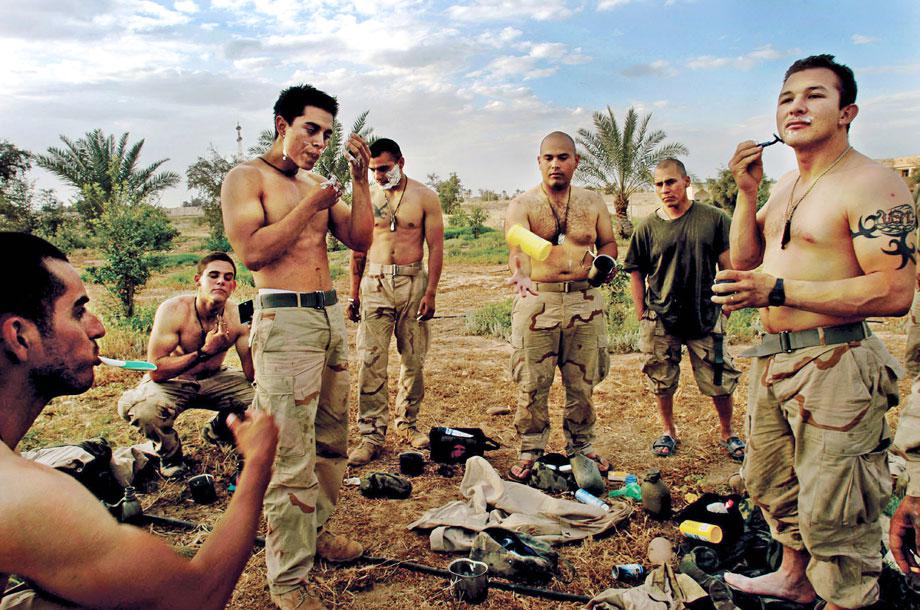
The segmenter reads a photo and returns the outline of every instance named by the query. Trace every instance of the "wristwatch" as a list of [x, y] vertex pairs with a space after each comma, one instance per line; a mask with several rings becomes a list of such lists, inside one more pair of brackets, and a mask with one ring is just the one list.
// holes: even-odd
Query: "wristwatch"
[[197, 361], [203, 361], [212, 357], [215, 354], [209, 354], [203, 351], [203, 348], [201, 348], [197, 350]]
[[774, 286], [768, 296], [768, 302], [769, 306], [782, 306], [785, 302], [786, 298], [784, 288], [784, 282], [782, 278], [777, 278]]

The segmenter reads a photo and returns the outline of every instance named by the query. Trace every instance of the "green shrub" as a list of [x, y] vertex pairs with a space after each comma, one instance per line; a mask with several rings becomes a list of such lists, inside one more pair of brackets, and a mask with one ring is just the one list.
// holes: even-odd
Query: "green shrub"
[[217, 236], [212, 235], [203, 241], [202, 246], [205, 250], [212, 251], [231, 252], [232, 247], [226, 236], [222, 235]]
[[157, 265], [159, 270], [171, 269], [177, 267], [189, 267], [196, 268], [198, 261], [202, 258], [199, 254], [185, 253], [179, 254], [170, 254], [157, 256]]
[[466, 313], [465, 327], [467, 332], [473, 335], [497, 337], [506, 340], [510, 339], [511, 331], [511, 314], [513, 302], [511, 297], [504, 300], [487, 304], [472, 312]]
[[499, 264], [506, 263], [508, 259], [508, 251], [502, 234], [496, 230], [487, 228], [486, 232], [478, 237], [474, 237], [470, 226], [459, 229], [449, 228], [448, 231], [459, 231], [445, 242], [445, 257], [447, 261], [471, 264]]

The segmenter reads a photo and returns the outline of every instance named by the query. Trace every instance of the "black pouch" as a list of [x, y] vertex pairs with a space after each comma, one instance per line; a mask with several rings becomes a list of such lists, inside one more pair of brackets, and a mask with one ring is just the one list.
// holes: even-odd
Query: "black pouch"
[[480, 428], [460, 428], [432, 427], [429, 433], [431, 460], [440, 463], [465, 463], [468, 458], [476, 456], [483, 456], [484, 452], [499, 449], [500, 445], [492, 439], [486, 436]]
[[361, 479], [360, 488], [360, 493], [366, 497], [371, 498], [405, 499], [411, 495], [412, 489], [412, 484], [406, 479], [391, 473], [375, 472]]

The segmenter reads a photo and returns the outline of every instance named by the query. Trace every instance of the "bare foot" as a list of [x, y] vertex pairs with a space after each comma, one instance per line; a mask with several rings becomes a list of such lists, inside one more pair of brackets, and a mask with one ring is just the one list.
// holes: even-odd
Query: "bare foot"
[[779, 571], [754, 578], [749, 578], [742, 575], [725, 572], [724, 577], [725, 582], [731, 587], [742, 592], [779, 598], [803, 604], [813, 602], [817, 596], [810, 582], [804, 576], [797, 578]]

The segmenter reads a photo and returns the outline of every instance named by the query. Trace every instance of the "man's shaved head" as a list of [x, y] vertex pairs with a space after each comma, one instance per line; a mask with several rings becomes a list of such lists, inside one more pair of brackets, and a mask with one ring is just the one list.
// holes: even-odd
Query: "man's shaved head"
[[676, 168], [680, 172], [681, 176], [685, 177], [688, 175], [684, 164], [680, 160], [673, 158], [665, 158], [656, 165], [656, 169], [662, 169], [666, 167], [672, 166]]
[[565, 142], [571, 149], [572, 154], [576, 154], [576, 145], [574, 139], [567, 133], [560, 131], [553, 131], [542, 139], [540, 149], [542, 153], [544, 146], [551, 142], [554, 144], [558, 144], [561, 142]]

